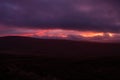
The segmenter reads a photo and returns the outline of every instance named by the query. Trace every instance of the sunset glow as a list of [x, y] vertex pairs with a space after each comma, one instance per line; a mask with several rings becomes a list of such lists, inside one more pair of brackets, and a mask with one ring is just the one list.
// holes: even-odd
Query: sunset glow
[[109, 33], [101, 32], [88, 31], [84, 31], [70, 30], [56, 29], [50, 29], [52, 30], [48, 29], [49, 30], [38, 30], [33, 34], [39, 37], [43, 37], [46, 36], [51, 37], [55, 37], [68, 38], [70, 36], [74, 36], [87, 38], [100, 37], [105, 37], [106, 36], [110, 38], [114, 37], [114, 33], [107, 32]]
[[86, 37], [94, 37], [98, 36], [103, 37], [104, 35], [104, 33], [102, 32], [82, 32], [80, 35], [80, 36], [88, 38]]
[[72, 30], [58, 29], [15, 29], [20, 33], [18, 34], [5, 34], [0, 36], [23, 36], [30, 37], [45, 38], [50, 38], [48, 39], [52, 38], [63, 39], [80, 40], [96, 40], [98, 41], [109, 40], [107, 41], [111, 40], [115, 40], [117, 35], [118, 39], [117, 37], [118, 40], [120, 36], [118, 35], [120, 34], [117, 34], [109, 32], [103, 32], [89, 31]]
[[114, 37], [114, 34], [110, 33], [107, 34], [111, 37]]
[[12, 1], [6, 0], [1, 0], [1, 4], [0, 9], [1, 13], [0, 14], [1, 15], [0, 22], [0, 36], [23, 36], [39, 38], [52, 39], [59, 39], [80, 40], [87, 40], [92, 41], [90, 40], [99, 41], [113, 41], [120, 42], [120, 10], [119, 0], [111, 0], [109, 1], [101, 0], [54, 0], [10, 0]]

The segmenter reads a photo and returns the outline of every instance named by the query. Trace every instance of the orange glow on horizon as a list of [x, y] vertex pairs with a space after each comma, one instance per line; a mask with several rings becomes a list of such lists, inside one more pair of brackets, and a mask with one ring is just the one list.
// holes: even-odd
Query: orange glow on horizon
[[88, 38], [93, 37], [99, 36], [103, 37], [104, 35], [104, 33], [102, 32], [84, 32], [80, 34], [80, 36], [85, 37], [90, 37]]
[[114, 34], [110, 33], [107, 34], [111, 37], [114, 37]]
[[[101, 32], [89, 31], [85, 31], [71, 30], [57, 29], [36, 29], [38, 30], [34, 29], [20, 29], [22, 30], [18, 30], [22, 32], [20, 34], [6, 34], [7, 37], [8, 35], [15, 36], [25, 36], [32, 37], [45, 38], [43, 37], [51, 38], [55, 38], [70, 39], [74, 39], [74, 38], [79, 40], [80, 39], [88, 40], [92, 40], [96, 39], [101, 41], [102, 40], [107, 40], [114, 39], [114, 38], [116, 34], [115, 33], [107, 32]], [[23, 33], [22, 33], [23, 30], [25, 32]]]
[[49, 29], [47, 30], [39, 30], [35, 32], [35, 35], [40, 37], [44, 36], [53, 37], [62, 37], [66, 38], [72, 35], [72, 36], [83, 37], [87, 38], [100, 37], [105, 37], [107, 34], [107, 37], [114, 37], [114, 34], [109, 32], [105, 33], [106, 32], [101, 32], [87, 31], [83, 31], [69, 30], [55, 29], [50, 29], [52, 30]]

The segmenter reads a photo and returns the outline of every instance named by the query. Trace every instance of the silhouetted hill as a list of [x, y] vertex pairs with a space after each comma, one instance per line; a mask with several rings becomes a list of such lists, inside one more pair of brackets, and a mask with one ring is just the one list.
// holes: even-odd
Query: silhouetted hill
[[36, 56], [40, 55], [38, 56], [55, 57], [70, 58], [74, 58], [76, 59], [86, 57], [86, 58], [88, 57], [92, 57], [109, 56], [120, 56], [120, 43], [99, 43], [95, 42], [79, 41], [63, 40], [47, 39], [41, 39], [26, 37], [10, 36], [6, 36], [8, 37], [1, 37], [0, 40], [0, 53], [14, 54], [19, 55], [31, 55]]
[[120, 43], [99, 43], [95, 42], [79, 41], [62, 40], [46, 39], [41, 39], [26, 37], [11, 36], [9, 37], [0, 37], [0, 80], [119, 80], [120, 78], [119, 73], [120, 75]]

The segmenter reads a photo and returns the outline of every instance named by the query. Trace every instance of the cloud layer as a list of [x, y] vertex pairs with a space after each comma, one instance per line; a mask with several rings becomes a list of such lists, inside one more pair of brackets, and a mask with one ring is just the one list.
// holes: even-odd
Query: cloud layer
[[0, 0], [0, 24], [2, 25], [6, 25], [10, 27], [10, 26], [24, 28], [24, 27], [29, 28], [44, 28], [48, 29], [55, 28], [67, 29], [82, 30], [102, 31], [105, 32], [115, 32], [119, 33], [120, 31], [120, 12], [119, 5], [120, 1], [118, 0], [77, 0]]

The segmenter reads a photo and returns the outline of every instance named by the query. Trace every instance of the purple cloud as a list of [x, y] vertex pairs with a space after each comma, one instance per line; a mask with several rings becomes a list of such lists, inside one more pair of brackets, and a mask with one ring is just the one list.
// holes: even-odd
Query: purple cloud
[[0, 23], [1, 25], [5, 25], [9, 27], [12, 26], [22, 28], [26, 27], [27, 28], [49, 28], [58, 28], [65, 29], [84, 30], [101, 31], [104, 32], [112, 32], [119, 33], [120, 31], [120, 15], [119, 17], [120, 12], [119, 5], [120, 1], [118, 0], [108, 0], [110, 1], [104, 0], [0, 0]]

